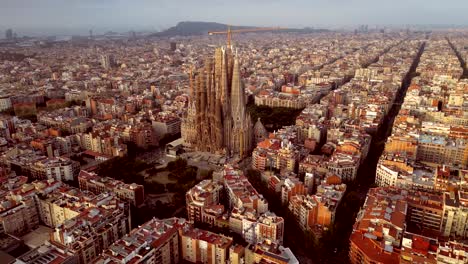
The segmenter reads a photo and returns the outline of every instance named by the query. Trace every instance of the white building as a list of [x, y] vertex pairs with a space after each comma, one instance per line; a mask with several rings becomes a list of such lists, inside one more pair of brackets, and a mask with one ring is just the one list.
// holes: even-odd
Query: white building
[[468, 237], [468, 193], [460, 191], [458, 192], [453, 192], [448, 193], [444, 193], [443, 198], [444, 202], [443, 213], [443, 222], [441, 228], [441, 233], [445, 236], [450, 236], [461, 237], [465, 238]]
[[399, 173], [399, 171], [396, 167], [392, 166], [387, 166], [379, 163], [377, 166], [376, 175], [376, 184], [381, 187], [396, 186], [397, 181]]
[[354, 157], [350, 155], [339, 153], [335, 153], [327, 164], [328, 171], [339, 176], [343, 181], [353, 181], [356, 177], [358, 168], [360, 163], [358, 157]]
[[12, 105], [11, 100], [9, 96], [0, 96], [0, 111], [2, 111], [12, 108]]
[[79, 172], [80, 166], [79, 162], [64, 158], [48, 158], [36, 162], [32, 165], [31, 170], [34, 178], [43, 179], [55, 179], [59, 181], [73, 181], [77, 177]]

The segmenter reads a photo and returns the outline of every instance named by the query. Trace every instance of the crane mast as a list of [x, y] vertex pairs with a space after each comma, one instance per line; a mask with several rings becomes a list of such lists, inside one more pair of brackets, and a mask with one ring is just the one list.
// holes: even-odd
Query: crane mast
[[232, 35], [234, 33], [245, 33], [252, 32], [269, 31], [273, 31], [286, 29], [287, 28], [275, 27], [256, 28], [252, 28], [242, 29], [232, 30], [230, 25], [228, 25], [227, 31], [209, 31], [208, 34], [211, 35], [227, 35], [227, 45], [229, 46], [231, 45]]

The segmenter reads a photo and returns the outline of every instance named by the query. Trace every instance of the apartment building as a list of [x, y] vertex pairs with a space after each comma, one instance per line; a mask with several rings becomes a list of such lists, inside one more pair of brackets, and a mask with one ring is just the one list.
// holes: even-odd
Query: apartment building
[[52, 178], [46, 181], [36, 181], [30, 184], [24, 183], [19, 186], [21, 178], [16, 182], [10, 182], [6, 184], [12, 189], [2, 197], [4, 204], [9, 204], [10, 208], [4, 208], [1, 214], [2, 231], [9, 234], [18, 235], [23, 235], [37, 227], [41, 223], [55, 229], [51, 237], [51, 245], [61, 252], [66, 252], [78, 257], [78, 263], [90, 263], [103, 250], [116, 240], [129, 232], [131, 223], [129, 206], [112, 194], [104, 193], [97, 195], [68, 186]]
[[107, 177], [102, 177], [94, 173], [81, 170], [78, 177], [79, 188], [82, 190], [90, 191], [96, 194], [99, 194], [105, 192], [109, 192], [115, 194], [119, 198], [137, 207], [141, 206], [145, 200], [144, 186], [135, 183], [127, 184], [121, 181], [117, 180]]
[[217, 234], [207, 231], [191, 227], [187, 227], [179, 230], [181, 252], [180, 259], [193, 263], [222, 264], [226, 263], [229, 259], [229, 250], [233, 242], [232, 238]]
[[293, 214], [300, 227], [304, 230], [314, 230], [318, 227], [328, 227], [334, 223], [336, 210], [343, 197], [346, 190], [346, 185], [342, 183], [341, 178], [335, 175], [331, 175], [321, 182], [321, 183], [317, 188], [317, 193], [314, 195], [301, 195], [293, 196], [290, 200], [288, 206], [289, 211]]
[[312, 101], [313, 97], [309, 99], [304, 98], [300, 98], [296, 95], [291, 94], [270, 92], [265, 91], [261, 91], [258, 95], [255, 96], [255, 105], [261, 106], [276, 107], [280, 107], [298, 109], [303, 109], [306, 105], [306, 101], [308, 100]]
[[[464, 263], [456, 261], [465, 260], [468, 256], [460, 253], [460, 249], [467, 246], [455, 243], [454, 239], [465, 239], [468, 234], [466, 214], [467, 194], [461, 191], [455, 191], [439, 194], [417, 191], [402, 190], [397, 188], [374, 188], [369, 191], [364, 207], [359, 213], [350, 240], [351, 245], [350, 256], [352, 263], [392, 263], [401, 259], [402, 263], [413, 263], [418, 259], [427, 263]], [[414, 248], [417, 243], [424, 248], [418, 247]], [[445, 258], [449, 262], [443, 262]], [[413, 252], [415, 248], [419, 251]]]
[[242, 260], [243, 260], [245, 264], [267, 263], [270, 264], [299, 264], [298, 259], [294, 255], [289, 248], [285, 248], [279, 244], [271, 241], [266, 240], [255, 244], [251, 244], [246, 247], [243, 252], [244, 256]]
[[7, 206], [3, 206], [3, 207], [0, 213], [0, 233], [5, 233], [17, 236], [21, 236], [34, 229], [39, 225], [39, 218], [34, 199], [31, 197], [27, 197], [19, 201], [7, 199], [4, 200]]
[[255, 227], [255, 242], [260, 242], [264, 240], [274, 241], [280, 244], [283, 244], [284, 228], [284, 218], [277, 216], [271, 212], [267, 212], [264, 214], [260, 215], [258, 219], [257, 218], [257, 223]]
[[437, 254], [436, 258], [438, 263], [443, 263], [460, 264], [468, 262], [468, 245], [460, 242], [453, 241], [444, 242], [440, 243], [437, 250]]
[[172, 218], [162, 220], [153, 219], [136, 228], [115, 242], [102, 252], [102, 254], [92, 262], [98, 264], [117, 263], [145, 263], [176, 264], [180, 263], [180, 250], [181, 246], [179, 243], [179, 229], [183, 228], [186, 224], [184, 219]]
[[197, 222], [203, 222], [203, 214], [206, 208], [211, 206], [221, 204], [221, 197], [223, 196], [224, 188], [222, 184], [215, 182], [211, 180], [203, 180], [192, 188], [186, 194], [186, 203], [188, 216], [188, 220], [192, 223]]
[[352, 155], [344, 153], [335, 152], [327, 163], [326, 166], [329, 172], [339, 176], [343, 181], [351, 181], [355, 180], [359, 166], [360, 162], [360, 157], [357, 155]]
[[152, 126], [154, 131], [161, 137], [167, 134], [171, 135], [175, 135], [181, 133], [181, 119], [176, 115], [171, 112], [167, 113], [163, 112], [158, 115], [154, 117], [154, 120], [152, 120]]
[[413, 227], [430, 232], [438, 233], [440, 229], [442, 223], [443, 211], [443, 204], [441, 199], [441, 195], [434, 194], [423, 192], [408, 192], [406, 199], [408, 207], [406, 221], [411, 230]]
[[442, 213], [443, 219], [441, 225], [441, 232], [443, 236], [449, 237], [464, 238], [468, 237], [468, 193], [461, 191], [451, 191], [443, 194], [443, 209]]
[[284, 219], [271, 212], [267, 212], [257, 216], [252, 209], [239, 208], [232, 211], [229, 217], [229, 226], [230, 230], [242, 236], [248, 243], [252, 243], [254, 244], [263, 240], [264, 239], [268, 239], [271, 241], [275, 241], [282, 244], [284, 233]]
[[405, 222], [407, 203], [398, 197], [384, 189], [377, 188], [369, 190], [363, 209], [358, 214], [350, 239], [350, 248], [349, 255], [351, 263], [398, 263], [400, 255], [397, 249], [401, 243], [402, 238], [405, 227]]
[[10, 97], [10, 96], [6, 95], [8, 96], [1, 95], [3, 96], [0, 96], [0, 111], [2, 111], [6, 110], [11, 109], [13, 105], [12, 104]]
[[63, 264], [79, 264], [79, 260], [77, 256], [66, 250], [61, 249], [46, 241], [46, 243], [37, 248], [33, 249], [22, 255], [16, 259], [15, 264], [27, 264], [31, 263], [50, 264], [54, 264], [58, 263]]
[[39, 193], [47, 193], [53, 191], [62, 186], [62, 183], [53, 179], [41, 182], [37, 181], [29, 184], [26, 182], [28, 181], [27, 177], [21, 176], [20, 177], [9, 179], [2, 183], [3, 188], [1, 197], [3, 206], [0, 211], [0, 232], [17, 236], [21, 236], [36, 228], [40, 223], [41, 219], [41, 215], [38, 208], [37, 195]]
[[275, 138], [269, 138], [257, 144], [257, 147], [253, 150], [252, 157], [252, 166], [254, 169], [264, 171], [264, 170], [273, 169], [283, 170], [294, 171], [299, 161], [299, 152], [292, 143], [292, 142]]
[[259, 215], [268, 211], [268, 203], [266, 199], [260, 194], [257, 191], [251, 184], [247, 178], [242, 171], [234, 168], [230, 165], [226, 165], [222, 172], [223, 176], [223, 184], [227, 194], [226, 198], [228, 202], [230, 209], [235, 208], [251, 208], [255, 210]]
[[298, 195], [305, 195], [307, 192], [307, 190], [303, 182], [302, 182], [297, 178], [286, 178], [282, 184], [281, 189], [281, 201], [283, 205], [287, 205], [290, 199], [295, 196]]
[[317, 222], [318, 210], [319, 206], [317, 205], [320, 204], [316, 200], [314, 196], [308, 195], [298, 195], [293, 197], [292, 197], [289, 203], [288, 207], [289, 211], [293, 214], [302, 230], [308, 230], [313, 228]]
[[70, 252], [79, 258], [79, 264], [93, 263], [93, 260], [98, 257], [101, 252], [117, 240], [129, 232], [131, 223], [128, 206], [107, 195], [103, 194], [98, 207], [91, 207], [84, 210], [76, 217], [67, 220], [55, 228], [54, 232], [51, 236], [51, 243], [62, 249]]
[[55, 179], [59, 181], [71, 181], [75, 180], [78, 175], [80, 167], [80, 163], [76, 161], [71, 160], [67, 158], [59, 157], [53, 157], [40, 160], [32, 164], [30, 169], [31, 171], [31, 176], [35, 179]]
[[452, 139], [444, 136], [425, 134], [420, 135], [418, 140], [417, 159], [422, 162], [427, 162], [439, 164], [454, 165], [468, 167], [468, 143], [461, 139]]
[[80, 140], [79, 141], [80, 146], [84, 149], [92, 151], [112, 157], [117, 156], [122, 157], [127, 154], [127, 147], [118, 136], [112, 136], [106, 133], [102, 132], [99, 133], [95, 132], [85, 133], [77, 134]]
[[419, 263], [436, 264], [437, 252], [439, 241], [435, 238], [428, 237], [408, 232], [405, 232], [403, 236], [400, 254], [400, 263], [403, 264]]

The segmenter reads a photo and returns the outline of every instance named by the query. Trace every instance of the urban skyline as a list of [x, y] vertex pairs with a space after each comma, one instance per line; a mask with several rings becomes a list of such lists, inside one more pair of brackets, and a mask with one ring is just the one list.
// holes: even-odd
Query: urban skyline
[[[450, 5], [418, 0], [377, 3], [367, 0], [295, 1], [256, 1], [186, 0], [157, 2], [147, 0], [59, 1], [7, 0], [0, 12], [11, 23], [0, 40], [0, 246], [1, 264], [192, 264], [293, 264], [348, 263], [355, 264], [468, 263], [468, 26], [374, 26], [370, 20], [389, 21], [457, 21], [466, 4]], [[226, 22], [181, 22], [163, 32], [130, 30], [122, 33], [117, 28], [162, 21], [169, 24], [178, 19]], [[292, 27], [287, 25], [326, 18], [346, 26], [346, 30]], [[64, 36], [39, 31], [25, 38], [21, 27], [12, 25], [17, 22], [38, 27], [69, 27]], [[78, 37], [70, 27], [85, 27]], [[110, 28], [106, 35], [91, 24]], [[275, 23], [284, 27], [255, 27]], [[311, 9], [319, 15], [305, 17]], [[165, 15], [157, 17], [156, 8]]]
[[249, 1], [243, 0], [226, 2], [214, 0], [206, 0], [194, 2], [186, 0], [170, 1], [150, 1], [146, 0], [128, 1], [115, 0], [97, 1], [61, 1], [51, 0], [37, 1], [25, 0], [17, 1], [3, 0], [0, 12], [1, 31], [12, 27], [22, 35], [62, 35], [66, 34], [85, 35], [89, 29], [94, 29], [96, 33], [100, 32], [113, 31], [123, 32], [132, 30], [141, 31], [159, 31], [172, 26], [181, 21], [199, 21], [218, 22], [239, 25], [265, 26], [302, 27], [318, 27], [336, 29], [347, 29], [363, 24], [382, 27], [387, 26], [405, 27], [409, 25], [449, 26], [454, 25], [467, 26], [464, 11], [468, 9], [468, 2], [461, 0], [451, 1], [450, 5], [436, 0], [426, 1], [421, 0], [409, 1], [380, 1], [362, 0], [348, 1], [344, 2], [340, 0], [326, 1], [307, 1], [303, 0], [285, 1]]

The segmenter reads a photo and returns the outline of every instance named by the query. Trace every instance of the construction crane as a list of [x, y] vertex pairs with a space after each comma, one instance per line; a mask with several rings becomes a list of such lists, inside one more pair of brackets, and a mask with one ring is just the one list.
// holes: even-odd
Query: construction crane
[[243, 29], [231, 30], [231, 26], [228, 25], [228, 27], [227, 31], [209, 31], [208, 34], [211, 35], [226, 34], [227, 36], [227, 45], [230, 46], [231, 44], [232, 33], [244, 33], [251, 32], [268, 31], [272, 31], [285, 29], [287, 28], [275, 27], [255, 28], [249, 28]]

